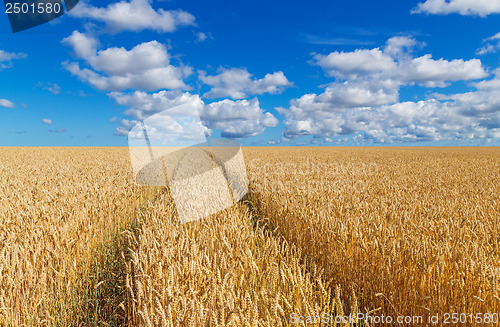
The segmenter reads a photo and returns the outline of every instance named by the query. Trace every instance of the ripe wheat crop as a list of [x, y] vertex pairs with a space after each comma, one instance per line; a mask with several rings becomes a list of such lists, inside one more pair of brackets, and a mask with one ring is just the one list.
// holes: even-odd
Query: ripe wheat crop
[[140, 187], [134, 180], [126, 148], [2, 148], [0, 163], [0, 326], [95, 326], [108, 325], [205, 326], [207, 322], [213, 326], [265, 326], [288, 325], [287, 318], [293, 312], [306, 315], [343, 310], [339, 288], [337, 296], [330, 292], [330, 283], [322, 279], [320, 269], [304, 266], [300, 249], [272, 235], [252, 213], [248, 204], [242, 202], [227, 210], [200, 221], [181, 225], [167, 189]]
[[92, 316], [98, 316], [100, 311], [113, 309], [103, 307], [96, 297], [95, 286], [105, 275], [101, 275], [99, 258], [102, 245], [112, 230], [126, 225], [125, 217], [129, 216], [138, 202], [141, 189], [133, 180], [127, 149], [85, 148], [0, 148], [0, 326], [68, 326], [77, 325]]
[[300, 249], [274, 236], [261, 225], [252, 226], [254, 218], [248, 206], [243, 202], [209, 218], [183, 225], [178, 223], [173, 203], [167, 194], [146, 205], [141, 218], [141, 232], [128, 234], [132, 257], [127, 266], [126, 286], [128, 291], [127, 306], [131, 325], [158, 326], [263, 326], [276, 326], [289, 325], [289, 316], [293, 313], [312, 316], [325, 312], [333, 312], [342, 306], [341, 300], [329, 291], [330, 283], [322, 279], [322, 273], [316, 266], [307, 268], [303, 263]]
[[[134, 180], [127, 148], [0, 148], [0, 326], [305, 326], [291, 322], [293, 316], [318, 317], [325, 313], [341, 316], [369, 313], [373, 315], [429, 315], [448, 312], [467, 313], [498, 313], [499, 303], [500, 151], [496, 148], [244, 148], [250, 192], [243, 200], [212, 216], [181, 225], [169, 188], [139, 186]], [[356, 326], [348, 321], [338, 326]], [[306, 326], [320, 326], [319, 321]]]
[[[500, 306], [499, 290], [500, 266], [500, 150], [496, 148], [279, 148], [269, 149], [255, 148], [245, 150], [251, 182], [252, 198], [277, 234], [297, 246], [335, 281], [345, 289], [354, 289], [362, 310], [378, 310], [386, 315], [419, 315], [426, 317], [430, 314], [462, 313], [469, 314], [497, 314]], [[475, 321], [469, 320], [468, 325], [475, 325]]]

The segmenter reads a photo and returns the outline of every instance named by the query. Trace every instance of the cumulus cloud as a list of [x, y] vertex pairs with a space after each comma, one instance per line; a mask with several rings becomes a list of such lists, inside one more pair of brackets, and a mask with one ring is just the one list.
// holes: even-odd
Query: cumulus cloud
[[489, 53], [499, 52], [500, 48], [500, 32], [490, 37], [483, 40], [484, 46], [477, 50], [477, 54], [482, 55]]
[[416, 83], [426, 86], [440, 87], [447, 86], [450, 81], [481, 79], [487, 76], [480, 60], [476, 59], [465, 61], [461, 59], [456, 59], [449, 61], [442, 58], [437, 60], [433, 59], [431, 53], [418, 57], [412, 57], [411, 52], [418, 43], [413, 38], [405, 37], [395, 37], [388, 40], [384, 49], [377, 48], [370, 50], [359, 49], [352, 52], [334, 52], [327, 55], [318, 54], [314, 56], [317, 65], [321, 66], [327, 75], [341, 79], [363, 79], [367, 77], [382, 80], [391, 80], [402, 85]]
[[279, 123], [276, 117], [260, 108], [259, 102], [256, 98], [251, 100], [240, 100], [234, 101], [227, 99], [204, 106], [201, 112], [201, 118], [208, 128], [222, 130], [221, 136], [229, 138], [243, 138], [260, 134], [268, 127], [275, 127]]
[[379, 48], [369, 50], [356, 50], [353, 52], [333, 52], [326, 56], [319, 54], [315, 56], [318, 65], [322, 67], [329, 76], [351, 76], [355, 78], [360, 74], [372, 73], [376, 73], [384, 71], [392, 71], [397, 68], [397, 64], [392, 57], [383, 53]]
[[[283, 136], [288, 139], [303, 135], [312, 135], [318, 137], [328, 138], [346, 135], [357, 135], [359, 140], [370, 140], [377, 143], [383, 143], [471, 139], [484, 139], [500, 137], [500, 116], [497, 109], [488, 114], [486, 110], [470, 110], [469, 104], [475, 103], [484, 104], [485, 99], [480, 99], [481, 94], [470, 94], [466, 95], [455, 95], [456, 100], [442, 102], [432, 99], [415, 102], [405, 102], [375, 107], [354, 108], [340, 112], [309, 111], [307, 107], [298, 107], [292, 104], [289, 109], [280, 108], [279, 112], [285, 117], [285, 130]], [[496, 106], [498, 106], [498, 97], [496, 97]], [[494, 106], [489, 106], [490, 111]]]
[[0, 107], [11, 108], [15, 108], [15, 104], [12, 102], [6, 99], [0, 99]]
[[450, 61], [442, 59], [434, 60], [430, 54], [427, 54], [423, 56], [412, 60], [408, 63], [408, 67], [403, 67], [400, 73], [401, 75], [401, 79], [405, 82], [413, 83], [414, 82], [431, 87], [436, 86], [447, 86], [449, 81], [471, 80], [484, 78], [488, 76], [482, 65], [481, 61], [477, 59], [473, 59], [466, 61], [462, 59], [455, 59]]
[[233, 99], [239, 99], [246, 98], [251, 95], [256, 95], [266, 93], [274, 94], [283, 92], [284, 89], [292, 85], [281, 71], [271, 74], [267, 74], [261, 79], [252, 78], [253, 76], [245, 69], [232, 68], [230, 69], [220, 68], [217, 75], [208, 76], [204, 71], [199, 71], [199, 79], [205, 84], [211, 87], [211, 90], [203, 95], [205, 98], [216, 98], [229, 97]]
[[77, 57], [85, 59], [89, 59], [96, 56], [97, 48], [98, 44], [99, 44], [97, 39], [75, 30], [70, 36], [63, 39], [62, 43], [68, 45], [72, 48], [74, 52]]
[[[148, 93], [140, 91], [136, 91], [132, 93], [124, 93], [114, 92], [109, 94], [118, 104], [129, 108], [124, 113], [128, 116], [138, 120], [143, 120], [152, 115], [169, 109], [172, 115], [184, 113], [185, 108], [200, 111], [204, 104], [198, 95], [193, 95], [187, 92], [182, 92], [178, 90], [172, 91], [167, 91], [163, 90], [156, 93]], [[173, 108], [178, 110], [181, 108], [182, 112], [177, 112], [170, 110]], [[190, 105], [182, 108], [177, 106], [188, 104]], [[198, 112], [193, 112], [190, 114], [198, 114]]]
[[87, 18], [105, 23], [111, 33], [117, 33], [123, 31], [133, 31], [138, 32], [144, 30], [151, 30], [159, 32], [172, 32], [180, 27], [194, 25], [195, 23], [195, 17], [189, 13], [181, 10], [167, 10], [161, 9], [156, 10], [151, 6], [152, 0], [136, 0], [122, 1], [110, 4], [106, 7], [95, 7], [85, 2], [80, 1], [79, 5], [74, 8], [69, 14], [74, 17]]
[[131, 120], [127, 119], [123, 119], [119, 122], [120, 126], [115, 130], [115, 135], [122, 136], [126, 136], [131, 129], [138, 123], [149, 120], [149, 124], [153, 129], [155, 139], [159, 142], [165, 142], [172, 145], [173, 139], [199, 139], [200, 133], [210, 134], [207, 128], [200, 125], [199, 112], [204, 104], [198, 95], [192, 95], [187, 92], [181, 92], [180, 90], [166, 91], [164, 90], [156, 93], [148, 93], [140, 91], [129, 93], [111, 92], [110, 96], [120, 105], [128, 107], [125, 111], [125, 115], [132, 118]]
[[139, 89], [149, 91], [165, 88], [170, 89], [189, 89], [182, 79], [192, 74], [192, 69], [188, 67], [177, 67], [170, 64], [170, 57], [167, 51], [166, 46], [156, 41], [144, 42], [128, 50], [122, 47], [114, 47], [97, 51], [98, 41], [94, 38], [78, 31], [74, 31], [70, 36], [64, 39], [63, 43], [71, 47], [76, 56], [84, 60], [91, 68], [81, 68], [78, 62], [63, 62], [64, 67], [73, 75], [90, 84], [97, 89], [107, 91], [119, 91], [127, 89]]
[[[222, 137], [235, 138], [242, 138], [256, 135], [261, 133], [268, 127], [277, 126], [278, 120], [270, 113], [265, 111], [261, 108], [257, 99], [235, 101], [226, 99], [222, 101], [205, 104], [198, 95], [193, 95], [187, 92], [182, 92], [178, 90], [173, 91], [162, 91], [155, 93], [149, 93], [137, 91], [132, 93], [120, 93], [116, 92], [109, 94], [119, 104], [128, 108], [124, 113], [133, 120], [122, 120], [115, 133], [117, 135], [127, 135], [128, 131], [134, 126], [136, 121], [144, 120], [153, 115], [161, 112], [162, 116], [175, 117], [187, 115], [199, 117], [205, 126], [207, 135], [216, 129], [221, 130]], [[175, 124], [173, 119], [169, 124]]]
[[53, 123], [53, 121], [49, 119], [42, 119], [42, 123], [48, 125], [52, 125]]
[[426, 1], [417, 5], [412, 11], [412, 13], [439, 14], [444, 15], [453, 13], [457, 13], [461, 15], [474, 15], [484, 17], [491, 14], [500, 13], [500, 0], [426, 0]]
[[27, 55], [23, 53], [13, 53], [2, 50], [0, 50], [0, 70], [4, 69], [9, 68], [12, 66], [12, 60], [18, 59], [22, 59], [27, 57]]
[[398, 87], [391, 81], [378, 80], [376, 81], [357, 81], [351, 82], [347, 81], [342, 83], [333, 83], [326, 87], [322, 94], [307, 94], [296, 100], [292, 100], [293, 104], [300, 107], [306, 107], [311, 111], [341, 111], [349, 108], [364, 107], [368, 107], [391, 103], [398, 101]]
[[472, 84], [476, 90], [470, 92], [447, 95], [436, 94], [433, 96], [440, 100], [450, 100], [454, 102], [460, 110], [460, 114], [480, 118], [484, 121], [493, 119], [500, 124], [500, 68], [495, 71], [495, 77], [491, 79]]
[[403, 59], [408, 58], [415, 48], [421, 48], [427, 45], [423, 42], [419, 42], [412, 37], [404, 36], [396, 36], [388, 39], [384, 48], [384, 53], [389, 56], [393, 58]]
[[283, 140], [287, 140], [306, 135], [332, 140], [333, 137], [344, 138], [348, 135], [353, 136], [360, 142], [370, 142], [385, 143], [413, 141], [430, 141], [468, 139], [488, 139], [500, 136], [500, 69], [496, 73], [496, 77], [471, 84], [477, 89], [468, 93], [448, 95], [435, 94], [427, 100], [417, 101], [399, 102], [399, 90], [401, 86], [417, 83], [425, 87], [444, 86], [451, 81], [480, 79], [488, 76], [479, 60], [433, 60], [430, 54], [419, 57], [412, 56], [412, 49], [419, 44], [413, 38], [391, 38], [383, 49], [361, 50], [350, 52], [335, 52], [329, 55], [315, 55], [316, 62], [324, 69], [326, 74], [337, 79], [325, 87], [324, 92], [319, 94], [307, 94], [291, 101], [289, 108], [276, 108], [284, 118]]
[[118, 126], [115, 131], [114, 134], [114, 135], [119, 136], [127, 136], [131, 129], [136, 126], [136, 124], [140, 121], [135, 120], [131, 120], [123, 119], [120, 122], [121, 126]]

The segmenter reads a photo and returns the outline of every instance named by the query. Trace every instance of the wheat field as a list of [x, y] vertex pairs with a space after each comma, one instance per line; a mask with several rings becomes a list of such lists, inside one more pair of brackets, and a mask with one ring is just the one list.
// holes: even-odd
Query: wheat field
[[[243, 148], [250, 190], [245, 198], [226, 210], [197, 221], [180, 224], [169, 188], [139, 186], [134, 180], [127, 148], [0, 148], [0, 326], [320, 326], [322, 322], [298, 323], [293, 317], [319, 317], [323, 314], [352, 317], [358, 314], [425, 317], [440, 314], [440, 322], [431, 326], [443, 325], [442, 316], [448, 312], [471, 314], [498, 313], [500, 302], [499, 294], [500, 150], [496, 148], [274, 148]], [[352, 320], [340, 322], [339, 326], [377, 326], [364, 320], [355, 325]], [[494, 325], [471, 321], [464, 325]]]
[[100, 252], [104, 250], [102, 246], [116, 229], [125, 228], [127, 216], [132, 216], [143, 191], [133, 180], [133, 176], [129, 168], [127, 149], [85, 148], [0, 148], [0, 326], [69, 326], [90, 316], [99, 316], [99, 311], [111, 310], [101, 306], [94, 290], [97, 278], [109, 277], [102, 276]]
[[[360, 306], [364, 309], [378, 309], [386, 315], [439, 315], [443, 318], [446, 313], [485, 314], [497, 314], [500, 306], [499, 290], [500, 266], [500, 152], [498, 148], [280, 148], [268, 151], [259, 148], [246, 150], [252, 183], [252, 196], [263, 215], [269, 218], [269, 224], [288, 241], [301, 248], [305, 254], [328, 273], [326, 278], [331, 278], [345, 289], [354, 289]], [[469, 318], [467, 325], [476, 325]]]

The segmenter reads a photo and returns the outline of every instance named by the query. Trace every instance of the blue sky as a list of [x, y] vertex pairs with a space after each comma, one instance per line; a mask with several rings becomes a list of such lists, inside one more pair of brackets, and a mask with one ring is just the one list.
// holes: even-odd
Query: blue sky
[[49, 23], [18, 33], [12, 33], [6, 13], [0, 13], [0, 145], [69, 146], [78, 145], [126, 146], [128, 132], [135, 122], [179, 104], [194, 103], [199, 106], [201, 119], [212, 135], [234, 138], [244, 145], [500, 145], [500, 0], [342, 1], [259, 1], [243, 2], [178, 0], [164, 1], [126, 0], [114, 2], [82, 1], [69, 13]]

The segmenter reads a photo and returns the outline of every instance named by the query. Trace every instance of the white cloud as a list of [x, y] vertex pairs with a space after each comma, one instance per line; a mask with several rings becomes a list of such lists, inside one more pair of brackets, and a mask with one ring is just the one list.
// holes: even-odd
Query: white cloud
[[465, 61], [461, 59], [456, 59], [449, 61], [442, 58], [437, 60], [432, 59], [432, 55], [428, 54], [420, 57], [413, 57], [411, 53], [414, 47], [419, 44], [412, 38], [404, 37], [395, 37], [388, 40], [384, 49], [361, 50], [359, 49], [352, 52], [334, 52], [327, 55], [315, 55], [316, 64], [323, 68], [326, 74], [341, 79], [348, 79], [352, 80], [369, 78], [383, 80], [391, 80], [402, 85], [417, 83], [425, 86], [440, 87], [447, 86], [450, 81], [481, 79], [487, 76], [480, 60], [476, 59]]
[[278, 120], [270, 113], [265, 111], [261, 108], [257, 99], [232, 101], [227, 99], [206, 105], [199, 96], [177, 90], [175, 91], [162, 91], [155, 93], [149, 93], [137, 91], [132, 93], [122, 93], [114, 92], [109, 95], [115, 99], [117, 103], [128, 108], [125, 112], [126, 115], [133, 118], [133, 120], [123, 120], [115, 133], [117, 135], [125, 135], [134, 126], [133, 122], [146, 119], [154, 114], [162, 112], [162, 116], [176, 117], [177, 116], [189, 115], [194, 117], [199, 115], [202, 121], [208, 129], [206, 134], [211, 134], [211, 130], [218, 129], [222, 130], [222, 136], [232, 138], [242, 138], [256, 135], [261, 133], [268, 127], [273, 127], [278, 124]]
[[15, 108], [15, 104], [12, 102], [6, 99], [0, 99], [0, 107], [11, 108]]
[[322, 67], [325, 72], [330, 76], [349, 76], [356, 77], [360, 74], [372, 73], [376, 73], [384, 71], [392, 71], [397, 68], [397, 64], [391, 56], [385, 54], [378, 48], [370, 50], [356, 50], [353, 52], [333, 52], [326, 56], [322, 55], [316, 55], [317, 64]]
[[50, 85], [47, 89], [48, 90], [52, 93], [56, 95], [60, 93], [61, 89], [61, 87], [60, 86], [56, 84], [54, 84]]
[[322, 94], [307, 94], [291, 101], [289, 108], [277, 108], [278, 112], [284, 116], [285, 129], [283, 133], [283, 141], [306, 135], [327, 139], [349, 135], [354, 136], [358, 142], [371, 142], [386, 143], [412, 141], [428, 141], [470, 139], [486, 139], [500, 136], [500, 69], [496, 72], [497, 77], [471, 84], [477, 89], [468, 93], [449, 95], [436, 94], [427, 100], [412, 102], [399, 102], [399, 90], [402, 85], [410, 85], [417, 83], [426, 87], [444, 86], [451, 81], [480, 79], [488, 76], [478, 59], [469, 60], [457, 59], [449, 61], [444, 59], [434, 60], [429, 54], [419, 57], [412, 56], [412, 49], [418, 44], [412, 38], [390, 38], [384, 49], [362, 50], [341, 53], [336, 52], [327, 56], [315, 55], [317, 62], [325, 71], [327, 75], [335, 77], [336, 81], [326, 86]]
[[42, 119], [42, 123], [44, 124], [51, 125], [53, 124], [53, 121], [49, 119]]
[[374, 81], [357, 81], [351, 82], [347, 81], [342, 83], [333, 83], [326, 87], [324, 92], [320, 95], [312, 94], [307, 94], [296, 100], [291, 101], [300, 107], [306, 107], [311, 110], [334, 111], [340, 111], [349, 108], [377, 106], [378, 105], [393, 103], [398, 101], [398, 87], [391, 81], [378, 80]]
[[131, 120], [123, 119], [120, 121], [121, 125], [122, 126], [117, 127], [114, 133], [114, 135], [119, 136], [127, 136], [130, 130], [134, 127], [135, 127], [138, 122], [137, 120]]
[[495, 78], [488, 80], [484, 80], [473, 84], [477, 89], [482, 90], [493, 90], [500, 89], [500, 68], [497, 68], [494, 73], [495, 74]]
[[211, 34], [212, 33], [197, 32], [196, 34], [195, 32], [196, 38], [196, 42], [202, 42], [208, 39], [212, 39], [213, 38]]
[[75, 17], [88, 18], [99, 21], [104, 22], [111, 33], [117, 33], [123, 31], [134, 31], [151, 30], [159, 32], [174, 32], [178, 27], [193, 25], [195, 24], [195, 17], [189, 13], [181, 10], [169, 10], [160, 9], [156, 10], [151, 6], [152, 0], [136, 0], [124, 1], [113, 3], [104, 8], [95, 7], [85, 2], [81, 1], [69, 14]]
[[150, 41], [152, 42], [142, 43], [136, 46], [129, 51], [122, 47], [118, 48], [118, 47], [109, 48], [104, 50], [98, 51], [96, 55], [85, 58], [94, 69], [110, 75], [114, 75], [135, 74], [140, 73], [146, 70], [168, 66], [169, 64], [169, 57], [165, 46], [157, 41]]
[[404, 59], [408, 57], [415, 48], [425, 46], [425, 43], [421, 42], [417, 42], [414, 38], [405, 36], [398, 36], [392, 37], [386, 42], [384, 49], [384, 53], [389, 56], [393, 58]]
[[192, 69], [188, 67], [176, 67], [170, 64], [170, 58], [165, 45], [155, 41], [142, 43], [129, 50], [122, 47], [114, 47], [97, 51], [98, 43], [96, 39], [75, 30], [70, 36], [64, 39], [63, 43], [72, 47], [76, 55], [87, 63], [92, 69], [85, 68], [81, 69], [79, 63], [69, 62], [63, 63], [64, 67], [74, 75], [98, 89], [108, 91], [119, 91], [127, 89], [139, 89], [149, 91], [165, 88], [170, 89], [189, 89], [182, 79], [192, 74]]
[[268, 127], [273, 127], [277, 126], [278, 122], [277, 118], [270, 113], [263, 110], [259, 105], [259, 101], [256, 98], [251, 100], [241, 100], [233, 101], [227, 99], [204, 106], [201, 112], [201, 118], [208, 128], [222, 130], [221, 136], [231, 138], [243, 138], [260, 134]]
[[96, 55], [98, 43], [98, 40], [85, 34], [75, 30], [69, 37], [63, 39], [62, 43], [71, 46], [77, 57], [86, 59], [90, 59]]
[[203, 95], [205, 98], [216, 98], [229, 97], [233, 99], [240, 99], [245, 98], [251, 95], [256, 95], [265, 93], [269, 93], [273, 94], [280, 93], [287, 87], [292, 85], [281, 71], [270, 74], [266, 74], [264, 78], [260, 79], [251, 78], [253, 77], [246, 69], [230, 68], [232, 69], [219, 68], [219, 74], [211, 76], [206, 75], [206, 72], [202, 71], [199, 72], [199, 79], [205, 84], [211, 87], [211, 90]]
[[22, 59], [27, 57], [27, 55], [23, 53], [13, 53], [2, 50], [0, 50], [0, 70], [4, 69], [9, 68], [12, 66], [12, 60], [18, 59]]
[[37, 85], [37, 87], [39, 87], [50, 92], [55, 95], [60, 94], [61, 88], [58, 84], [54, 83], [46, 83], [38, 82]]
[[[128, 94], [116, 92], [110, 93], [110, 96], [120, 105], [130, 107], [124, 113], [128, 116], [138, 120], [143, 120], [152, 115], [173, 108], [181, 108], [177, 106], [185, 104], [189, 104], [189, 108], [195, 109], [199, 111], [204, 106], [203, 102], [198, 95], [192, 95], [187, 92], [182, 92], [178, 90], [172, 91], [162, 91], [150, 94], [145, 92], [137, 91]], [[179, 112], [168, 111], [171, 114], [179, 114]], [[180, 109], [185, 110], [186, 106]]]
[[411, 83], [415, 82], [424, 85], [432, 87], [437, 86], [447, 86], [449, 81], [471, 80], [484, 78], [488, 76], [482, 65], [481, 61], [477, 59], [473, 59], [466, 61], [462, 59], [455, 59], [450, 61], [442, 59], [434, 60], [430, 54], [428, 54], [421, 57], [415, 58], [408, 63], [407, 66], [403, 65], [403, 68], [400, 73], [403, 81]]
[[485, 99], [480, 101], [480, 94], [475, 94], [467, 101], [460, 99], [462, 95], [453, 96], [458, 100], [442, 102], [434, 99], [415, 102], [405, 102], [375, 107], [353, 108], [339, 112], [317, 111], [311, 111], [306, 107], [298, 107], [291, 105], [289, 109], [280, 108], [279, 112], [285, 116], [285, 130], [283, 135], [286, 139], [293, 138], [303, 135], [313, 135], [317, 137], [330, 138], [345, 135], [357, 135], [360, 140], [370, 140], [377, 143], [387, 143], [412, 141], [428, 141], [494, 138], [500, 131], [500, 116], [498, 112], [499, 96], [496, 97], [497, 110], [488, 112], [470, 111], [468, 106], [474, 100], [484, 104]]
[[485, 17], [491, 14], [500, 13], [500, 0], [426, 0], [426, 1], [417, 5], [412, 11], [412, 13], [440, 14], [444, 15], [453, 13], [457, 13], [461, 15], [475, 15]]
[[493, 36], [486, 39], [487, 40], [500, 40], [500, 32], [498, 33]]
[[500, 69], [497, 69], [495, 77], [489, 80], [486, 80], [473, 84], [476, 89], [475, 91], [450, 95], [444, 95], [436, 94], [435, 97], [441, 100], [452, 100], [459, 108], [461, 114], [468, 116], [480, 118], [484, 121], [493, 119], [500, 124]]
[[122, 136], [126, 137], [129, 133], [130, 130], [120, 126], [121, 127], [117, 127], [114, 133], [115, 136]]
[[477, 50], [477, 54], [482, 55], [489, 53], [492, 53], [500, 51], [500, 32], [493, 36], [485, 39], [484, 41], [483, 39], [484, 46]]
[[207, 39], [207, 35], [205, 33], [201, 32], [197, 33], [197, 41], [201, 42]]

